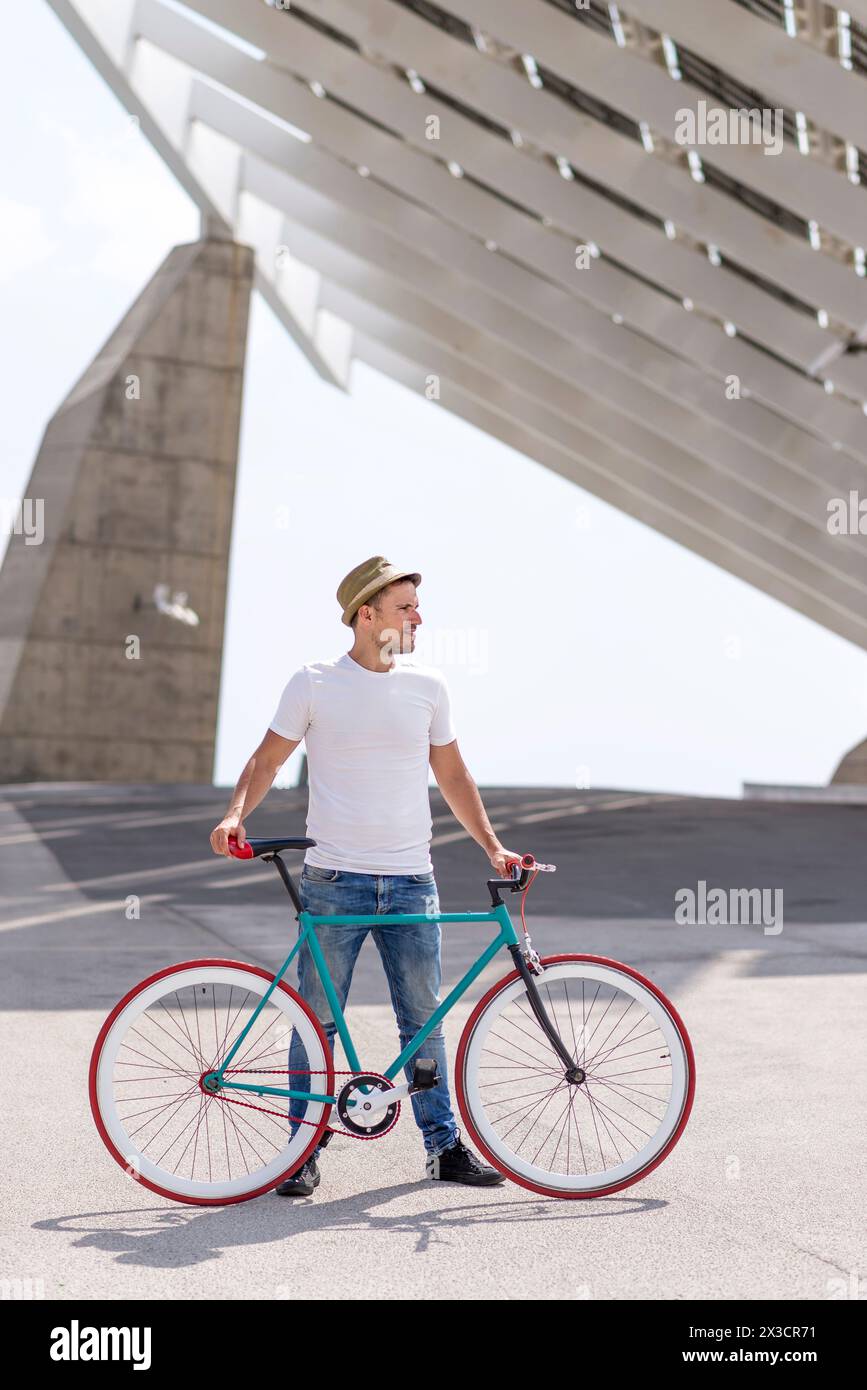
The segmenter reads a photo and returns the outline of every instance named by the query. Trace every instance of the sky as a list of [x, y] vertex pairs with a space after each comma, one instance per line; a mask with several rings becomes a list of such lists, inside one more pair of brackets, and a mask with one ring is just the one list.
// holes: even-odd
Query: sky
[[[867, 654], [378, 373], [356, 363], [348, 395], [322, 382], [263, 302], [254, 295], [249, 332], [214, 781], [231, 786], [268, 725], [285, 682], [302, 663], [337, 656], [352, 643], [334, 595], [344, 573], [375, 553], [421, 573], [419, 657], [442, 669], [449, 683], [461, 752], [479, 784], [608, 787], [739, 796], [744, 782], [825, 784], [843, 753], [867, 734]], [[0, 12], [0, 140], [5, 175], [0, 193], [0, 500], [23, 496], [46, 422], [173, 245], [198, 238], [199, 213], [42, 0]], [[297, 752], [278, 779], [289, 785], [297, 778]]]

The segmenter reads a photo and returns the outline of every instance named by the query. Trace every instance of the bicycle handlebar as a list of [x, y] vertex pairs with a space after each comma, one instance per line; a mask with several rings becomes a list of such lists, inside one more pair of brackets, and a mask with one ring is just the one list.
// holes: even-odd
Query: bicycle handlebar
[[[507, 866], [508, 878], [489, 881], [489, 885], [497, 885], [508, 888], [512, 891], [522, 891], [533, 876], [538, 872], [554, 872], [557, 866], [538, 863], [532, 854], [526, 853], [510, 860]], [[229, 856], [239, 859], [252, 859], [262, 853], [276, 854], [279, 849], [284, 848], [301, 849], [315, 842], [300, 838], [292, 840], [246, 840], [243, 847], [239, 847], [236, 834], [230, 833], [228, 837]]]
[[510, 861], [508, 867], [510, 878], [506, 880], [499, 880], [515, 891], [520, 891], [526, 887], [531, 877], [538, 872], [556, 872], [556, 865], [542, 864], [538, 863], [532, 854], [527, 853]]

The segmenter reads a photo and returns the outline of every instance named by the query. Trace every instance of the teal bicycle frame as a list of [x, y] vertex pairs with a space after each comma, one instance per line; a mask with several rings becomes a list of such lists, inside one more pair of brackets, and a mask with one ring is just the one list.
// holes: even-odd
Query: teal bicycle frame
[[378, 926], [385, 924], [415, 925], [430, 922], [448, 923], [497, 924], [499, 929], [497, 936], [383, 1074], [387, 1079], [392, 1080], [499, 950], [519, 946], [519, 940], [505, 904], [501, 903], [489, 912], [418, 914], [338, 915], [314, 916], [302, 910], [298, 915], [299, 938], [219, 1069], [209, 1073], [202, 1083], [210, 1090], [231, 1089], [300, 1100], [337, 1104], [337, 1097], [333, 1095], [224, 1080], [224, 1076], [239, 1048], [302, 945], [308, 943], [352, 1071], [363, 1072], [316, 933], [316, 927], [321, 925]]

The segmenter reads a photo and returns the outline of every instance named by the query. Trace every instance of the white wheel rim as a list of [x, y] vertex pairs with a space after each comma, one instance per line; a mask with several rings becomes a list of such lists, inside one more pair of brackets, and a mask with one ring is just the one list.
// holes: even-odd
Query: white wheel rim
[[[233, 985], [261, 999], [272, 982], [255, 973], [238, 968], [206, 966], [163, 976], [133, 996], [114, 1021], [103, 1042], [97, 1067], [96, 1090], [99, 1112], [107, 1132], [117, 1151], [124, 1157], [131, 1172], [179, 1196], [191, 1198], [230, 1199], [276, 1182], [309, 1145], [314, 1126], [305, 1121], [319, 1122], [327, 1106], [322, 1102], [308, 1102], [302, 1125], [276, 1156], [262, 1167], [230, 1179], [208, 1181], [185, 1177], [159, 1166], [138, 1149], [117, 1108], [114, 1083], [115, 1063], [131, 1025], [156, 1001], [174, 990], [187, 989], [192, 985]], [[293, 999], [277, 987], [265, 1008], [273, 1005], [299, 1033], [312, 1069], [324, 1071], [326, 1065], [323, 1044], [307, 1013], [301, 1010]], [[238, 1098], [263, 1105], [270, 1099], [237, 1092]], [[265, 1085], [288, 1085], [290, 1077], [265, 1077]], [[228, 1103], [204, 1097], [206, 1104], [223, 1106]], [[283, 1097], [270, 1097], [280, 1105], [288, 1104]], [[325, 1075], [321, 1086], [311, 1081], [311, 1088], [324, 1089]], [[232, 1037], [236, 1037], [244, 1024], [239, 1024]]]
[[[510, 1171], [534, 1184], [566, 1192], [592, 1191], [621, 1183], [641, 1172], [660, 1154], [673, 1135], [682, 1115], [687, 1093], [688, 1063], [680, 1032], [659, 998], [629, 974], [592, 962], [563, 962], [546, 966], [536, 984], [552, 986], [559, 980], [584, 978], [589, 984], [615, 989], [644, 1008], [656, 1024], [671, 1057], [671, 1087], [666, 1107], [651, 1138], [622, 1162], [583, 1173], [554, 1172], [533, 1163], [506, 1144], [489, 1117], [490, 1100], [483, 1100], [482, 1087], [489, 1084], [481, 1075], [482, 1059], [489, 1054], [491, 1035], [509, 1004], [527, 993], [520, 977], [493, 997], [475, 1023], [464, 1061], [464, 1091], [472, 1121], [482, 1142]], [[571, 1088], [564, 1082], [563, 1092], [568, 1107], [570, 1090], [577, 1101], [581, 1087]], [[615, 1091], [611, 1076], [605, 1077], [601, 1089]], [[542, 988], [542, 996], [549, 1013], [551, 1008]], [[504, 1045], [497, 1036], [493, 1042], [501, 1049]], [[570, 1040], [560, 1033], [568, 1048]], [[540, 1039], [544, 1036], [536, 1023]], [[587, 1096], [580, 1098], [588, 1105]], [[615, 1084], [623, 1089], [623, 1081]]]

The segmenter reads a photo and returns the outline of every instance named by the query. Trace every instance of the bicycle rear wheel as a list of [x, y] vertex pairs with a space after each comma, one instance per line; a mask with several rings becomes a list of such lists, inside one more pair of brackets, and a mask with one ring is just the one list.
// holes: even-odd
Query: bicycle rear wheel
[[[306, 1102], [296, 1134], [289, 1127], [289, 1098], [243, 1091], [208, 1093], [201, 1084], [203, 1077], [222, 1063], [271, 984], [274, 975], [247, 963], [206, 959], [168, 967], [135, 986], [117, 1005], [101, 1028], [92, 1053], [89, 1083], [92, 1114], [104, 1143], [127, 1174], [161, 1196], [193, 1205], [222, 1205], [248, 1200], [272, 1189], [304, 1163], [325, 1130], [332, 1106], [324, 1102]], [[297, 992], [280, 980], [233, 1059], [225, 1079], [237, 1082], [334, 1094], [333, 1054], [318, 1019]], [[293, 1028], [304, 1043], [309, 1070], [297, 1078], [287, 1075], [288, 1050]]]
[[541, 1194], [565, 1198], [589, 1198], [615, 1192], [645, 1177], [669, 1154], [686, 1126], [694, 1097], [695, 1067], [690, 1039], [676, 1010], [656, 986], [626, 965], [600, 957], [566, 954], [543, 958], [544, 974], [535, 978], [543, 1003], [573, 1061], [585, 1073], [580, 1083], [566, 1080], [563, 1063], [533, 1014], [521, 975], [516, 970], [496, 983], [478, 1003], [462, 1033], [455, 1064], [457, 1098], [466, 1129], [488, 1160], [515, 1182]]

